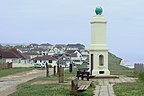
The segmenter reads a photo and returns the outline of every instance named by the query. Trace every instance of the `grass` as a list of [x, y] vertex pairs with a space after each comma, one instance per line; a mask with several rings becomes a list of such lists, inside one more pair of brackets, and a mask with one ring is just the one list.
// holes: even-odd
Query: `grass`
[[[21, 86], [17, 92], [13, 94], [9, 95], [12, 96], [70, 96], [70, 85], [66, 84], [61, 84], [63, 83], [59, 84], [55, 83], [56, 84], [39, 84], [31, 85], [31, 83], [27, 83], [23, 85], [21, 85]], [[93, 87], [91, 87], [87, 89], [87, 91], [75, 94], [77, 95], [75, 96], [93, 96]]]
[[123, 75], [129, 77], [137, 77], [139, 75], [133, 71], [135, 70], [130, 69], [128, 70], [110, 70], [112, 76], [113, 75]]
[[[76, 76], [76, 69], [74, 69], [72, 73], [68, 73], [70, 72], [67, 70], [65, 70], [65, 75], [64, 73], [65, 81], [67, 81], [67, 83], [58, 83], [58, 76], [54, 76], [46, 77], [38, 78], [31, 80], [28, 82], [21, 85], [19, 85], [18, 90], [18, 91], [10, 95], [11, 96], [70, 96], [71, 84], [71, 82], [72, 78]], [[87, 91], [83, 92], [79, 92], [75, 95], [78, 96], [93, 96], [94, 85], [92, 84], [92, 86], [87, 89]], [[48, 83], [43, 84], [41, 83], [46, 82]], [[37, 82], [42, 82], [40, 83], [35, 83]], [[81, 80], [80, 82], [82, 82]], [[51, 83], [52, 82], [54, 83]]]
[[138, 74], [138, 76], [140, 80], [144, 81], [144, 72], [142, 72]]
[[87, 68], [87, 64], [81, 64], [83, 65], [78, 65], [77, 68]]
[[134, 73], [133, 69], [127, 68], [129, 67], [121, 66], [120, 63], [122, 59], [109, 52], [108, 57], [109, 57], [108, 60], [108, 65], [109, 63], [108, 67], [110, 71], [111, 75], [124, 75], [130, 77], [137, 77], [137, 74]]
[[26, 71], [29, 71], [33, 69], [34, 68], [12, 68], [10, 69], [0, 69], [0, 77], [6, 76], [18, 73]]
[[69, 96], [69, 85], [57, 84], [43, 84], [31, 85], [30, 82], [25, 84], [24, 84], [20, 86], [18, 91], [15, 93], [9, 96]]
[[112, 75], [124, 75], [130, 77], [138, 77], [142, 80], [137, 80], [136, 82], [132, 83], [125, 83], [115, 84], [113, 90], [114, 88], [114, 91], [116, 95], [117, 96], [144, 96], [144, 73], [139, 74], [134, 72], [134, 70], [132, 69], [130, 69], [126, 67], [120, 65], [119, 66], [120, 62], [121, 59], [117, 57], [112, 54], [109, 53], [109, 70], [110, 70]]
[[144, 96], [144, 73], [134, 73], [133, 70], [128, 70], [130, 71], [125, 72], [126, 75], [132, 77], [137, 77], [140, 79], [135, 82], [133, 83], [123, 83], [114, 85], [114, 89], [116, 96]]
[[134, 83], [128, 83], [118, 84], [114, 85], [114, 89], [116, 96], [144, 96], [144, 82], [142, 81], [138, 81]]

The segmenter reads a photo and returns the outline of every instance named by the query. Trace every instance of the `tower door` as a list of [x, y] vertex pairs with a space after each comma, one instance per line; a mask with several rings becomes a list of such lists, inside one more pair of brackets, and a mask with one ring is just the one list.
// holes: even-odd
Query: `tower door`
[[93, 62], [94, 58], [93, 60], [94, 57], [92, 53], [91, 56], [91, 73], [92, 75], [93, 66]]

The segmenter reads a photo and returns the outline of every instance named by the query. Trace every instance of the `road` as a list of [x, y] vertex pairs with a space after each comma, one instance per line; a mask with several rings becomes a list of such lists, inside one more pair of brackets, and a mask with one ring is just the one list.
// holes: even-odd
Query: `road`
[[[20, 84], [24, 83], [28, 81], [38, 77], [42, 77], [46, 76], [46, 70], [33, 70], [31, 71], [30, 71], [19, 73], [12, 75], [7, 76], [5, 77], [1, 77], [0, 80], [0, 96], [6, 96], [10, 94], [11, 94], [17, 90], [17, 86]], [[48, 69], [50, 70], [49, 73], [51, 76], [53, 74], [53, 70], [52, 69]]]

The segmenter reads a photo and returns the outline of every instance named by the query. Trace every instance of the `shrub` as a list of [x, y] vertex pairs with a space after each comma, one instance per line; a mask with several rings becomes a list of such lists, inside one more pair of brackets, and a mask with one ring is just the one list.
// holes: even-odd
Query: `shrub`
[[140, 78], [143, 82], [144, 80], [144, 72], [140, 73], [139, 72], [138, 78], [139, 76], [139, 80]]
[[52, 68], [52, 65], [48, 65], [49, 68]]

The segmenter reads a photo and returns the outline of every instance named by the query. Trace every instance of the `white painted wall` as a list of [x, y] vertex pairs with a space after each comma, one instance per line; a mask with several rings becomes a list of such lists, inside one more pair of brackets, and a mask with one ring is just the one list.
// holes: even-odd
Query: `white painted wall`
[[14, 63], [13, 62], [12, 67], [33, 67], [34, 65], [30, 63], [25, 64], [23, 63]]
[[51, 66], [53, 67], [57, 65], [56, 61], [57, 62], [56, 60], [52, 60], [52, 63], [49, 63], [49, 60], [41, 60], [42, 61], [40, 62], [40, 60], [38, 60], [37, 59], [37, 63], [42, 63], [44, 63], [45, 65], [46, 61], [49, 65], [53, 65]]
[[10, 63], [12, 62], [12, 59], [6, 59], [6, 64], [7, 62]]

